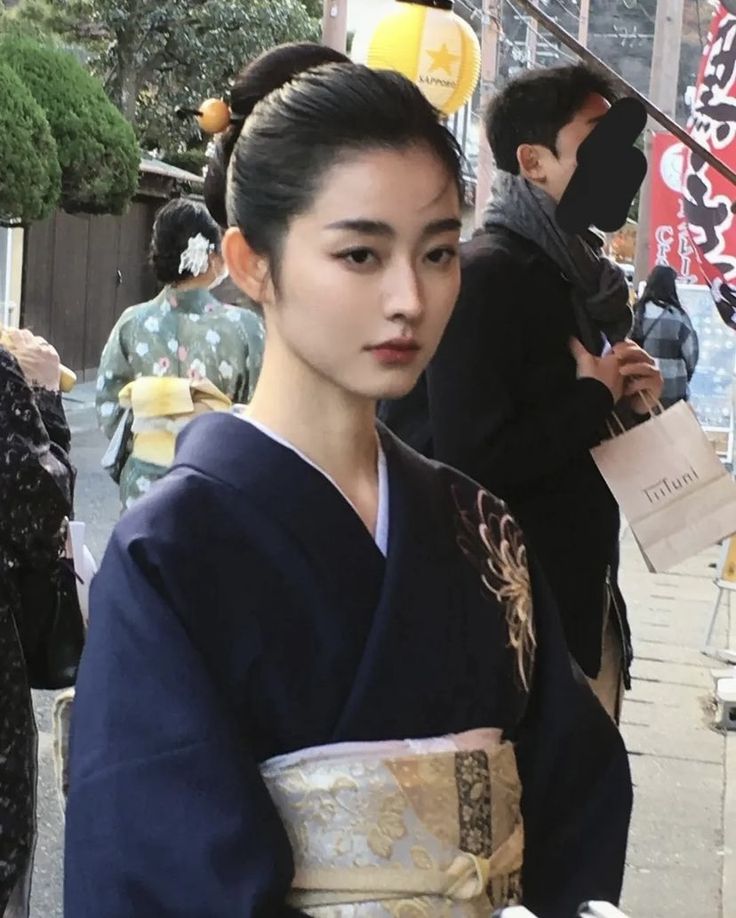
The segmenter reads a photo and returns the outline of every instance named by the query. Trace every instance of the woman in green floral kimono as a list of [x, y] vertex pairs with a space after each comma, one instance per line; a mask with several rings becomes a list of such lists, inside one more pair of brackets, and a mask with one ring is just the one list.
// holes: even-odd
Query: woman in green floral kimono
[[262, 321], [255, 311], [221, 304], [209, 291], [224, 279], [225, 272], [220, 250], [220, 230], [202, 204], [182, 199], [170, 202], [159, 211], [153, 229], [150, 258], [155, 273], [164, 288], [154, 300], [128, 308], [113, 328], [100, 360], [96, 405], [100, 426], [109, 439], [115, 438], [114, 459], [107, 463], [120, 486], [122, 505], [128, 507], [148, 490], [153, 482], [167, 472], [177, 431], [205, 404], [209, 408], [250, 401], [261, 366], [264, 334]]

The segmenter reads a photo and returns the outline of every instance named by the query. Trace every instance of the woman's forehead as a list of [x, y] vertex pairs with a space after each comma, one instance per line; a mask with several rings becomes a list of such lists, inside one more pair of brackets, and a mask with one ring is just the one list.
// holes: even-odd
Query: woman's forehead
[[439, 211], [454, 213], [460, 210], [459, 194], [455, 182], [444, 164], [430, 151], [419, 148], [410, 148], [405, 150], [373, 150], [363, 151], [340, 161], [331, 166], [324, 177], [311, 209], [311, 215], [329, 223], [353, 219], [368, 219], [380, 222], [402, 223], [408, 220], [427, 221]]

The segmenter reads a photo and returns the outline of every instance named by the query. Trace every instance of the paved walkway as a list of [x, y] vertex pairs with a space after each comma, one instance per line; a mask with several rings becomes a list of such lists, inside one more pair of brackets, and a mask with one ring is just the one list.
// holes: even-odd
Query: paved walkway
[[[713, 581], [719, 554], [715, 548], [667, 574], [649, 574], [631, 537], [625, 537], [623, 545], [623, 587], [630, 609], [636, 654], [633, 688], [623, 708], [623, 731], [630, 753], [636, 793], [623, 906], [629, 918], [736, 918], [736, 732], [725, 735], [714, 727], [715, 711], [711, 670], [725, 667], [700, 652], [716, 591]], [[729, 615], [724, 610], [715, 638], [718, 646], [726, 647]]]

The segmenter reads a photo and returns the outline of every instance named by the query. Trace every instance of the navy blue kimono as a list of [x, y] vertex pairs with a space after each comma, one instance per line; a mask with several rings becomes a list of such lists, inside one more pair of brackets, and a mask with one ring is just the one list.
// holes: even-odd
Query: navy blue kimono
[[[287, 835], [259, 774], [259, 763], [273, 756], [321, 744], [439, 736], [482, 727], [500, 727], [516, 742], [526, 840], [523, 879], [526, 904], [542, 918], [569, 918], [582, 900], [619, 899], [632, 797], [627, 758], [620, 736], [584, 682], [573, 673], [555, 609], [532, 564], [533, 632], [526, 631], [508, 596], [527, 579], [524, 543], [503, 505], [460, 474], [421, 458], [383, 428], [378, 428], [388, 463], [390, 520], [388, 553], [385, 558], [352, 507], [321, 472], [250, 424], [227, 414], [211, 414], [192, 421], [179, 438], [176, 461], [167, 477], [119, 522], [92, 590], [91, 626], [79, 674], [73, 722], [66, 845], [65, 906], [67, 918], [239, 918], [299, 914], [285, 904], [294, 868]], [[498, 583], [487, 549], [489, 536], [512, 553], [511, 566]]]

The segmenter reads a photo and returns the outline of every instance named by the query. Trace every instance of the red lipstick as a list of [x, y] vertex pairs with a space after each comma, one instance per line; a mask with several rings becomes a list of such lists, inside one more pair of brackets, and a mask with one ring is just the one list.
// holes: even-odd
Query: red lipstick
[[367, 348], [374, 354], [379, 363], [389, 366], [394, 365], [409, 365], [415, 358], [420, 348], [418, 343], [412, 338], [395, 338]]

